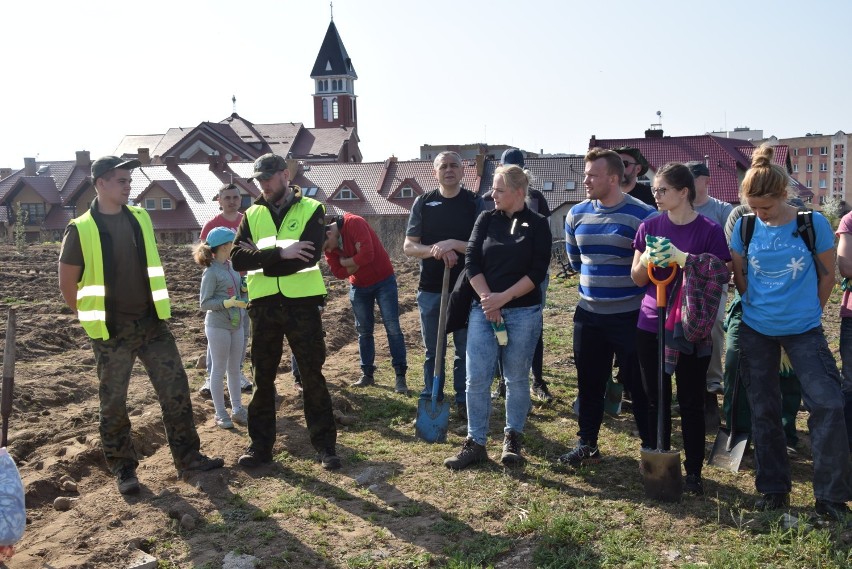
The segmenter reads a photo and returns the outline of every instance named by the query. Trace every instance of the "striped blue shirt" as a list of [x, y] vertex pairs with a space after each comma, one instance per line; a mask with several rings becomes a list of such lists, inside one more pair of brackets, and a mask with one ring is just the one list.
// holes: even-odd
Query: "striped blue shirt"
[[646, 288], [636, 286], [630, 275], [634, 251], [632, 243], [640, 222], [658, 213], [652, 207], [624, 193], [624, 199], [617, 205], [609, 208], [602, 206], [598, 200], [586, 200], [572, 207], [565, 219], [566, 248], [572, 268], [580, 274], [579, 294], [580, 298], [578, 306], [590, 312], [602, 314], [615, 314], [638, 310]]

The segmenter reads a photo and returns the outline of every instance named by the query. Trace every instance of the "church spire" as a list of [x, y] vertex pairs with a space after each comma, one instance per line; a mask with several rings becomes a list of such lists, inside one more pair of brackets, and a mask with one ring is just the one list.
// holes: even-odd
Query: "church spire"
[[339, 35], [333, 19], [333, 4], [329, 2], [332, 9], [332, 18], [321, 46], [310, 76], [315, 80], [314, 106], [315, 112], [315, 128], [335, 127], [355, 127], [357, 123], [356, 97], [354, 91], [354, 83], [358, 77], [353, 64]]

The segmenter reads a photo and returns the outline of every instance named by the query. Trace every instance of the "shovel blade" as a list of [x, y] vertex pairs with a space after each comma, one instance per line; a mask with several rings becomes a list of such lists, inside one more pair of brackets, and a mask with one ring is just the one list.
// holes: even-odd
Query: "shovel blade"
[[708, 464], [718, 468], [728, 470], [735, 473], [739, 470], [741, 462], [749, 443], [750, 433], [735, 433], [732, 435], [729, 428], [720, 428], [717, 434], [712, 451], [708, 459]]
[[418, 403], [417, 415], [415, 425], [415, 436], [423, 441], [431, 443], [438, 442], [445, 442], [447, 435], [449, 419], [450, 401], [446, 399], [439, 401], [421, 398]]
[[605, 395], [604, 412], [611, 416], [618, 416], [621, 411], [623, 398], [624, 386], [619, 383], [615, 383], [611, 377], [607, 383]]
[[669, 451], [648, 450], [642, 449], [641, 454], [641, 465], [644, 487], [646, 496], [654, 500], [666, 502], [679, 502], [682, 494], [681, 461], [679, 452]]

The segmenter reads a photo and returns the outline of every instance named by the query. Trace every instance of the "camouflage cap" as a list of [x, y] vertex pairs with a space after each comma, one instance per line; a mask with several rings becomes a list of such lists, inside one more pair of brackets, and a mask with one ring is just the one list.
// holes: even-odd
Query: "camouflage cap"
[[277, 172], [282, 171], [287, 169], [287, 165], [286, 160], [282, 157], [273, 153], [268, 153], [258, 158], [254, 163], [254, 172], [249, 178], [265, 180], [270, 178]]
[[93, 183], [98, 178], [110, 171], [116, 169], [122, 169], [131, 170], [141, 166], [141, 161], [137, 159], [127, 159], [116, 156], [105, 156], [96, 160], [91, 167], [91, 175]]

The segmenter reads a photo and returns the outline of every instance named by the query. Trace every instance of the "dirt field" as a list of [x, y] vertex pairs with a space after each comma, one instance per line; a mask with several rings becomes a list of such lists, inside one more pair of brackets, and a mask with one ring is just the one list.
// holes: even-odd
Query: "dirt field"
[[[205, 351], [202, 315], [196, 306], [201, 269], [191, 262], [188, 247], [161, 248], [175, 316], [171, 322], [192, 386], [194, 411], [205, 454], [225, 457], [226, 468], [178, 480], [164, 437], [158, 405], [143, 369], [136, 365], [128, 399], [136, 448], [140, 455], [140, 495], [122, 497], [104, 463], [98, 436], [97, 382], [87, 337], [60, 298], [56, 276], [57, 245], [30, 247], [24, 256], [8, 249], [0, 254], [0, 322], [4, 336], [7, 306], [17, 306], [17, 365], [9, 448], [18, 465], [26, 487], [28, 528], [8, 568], [89, 568], [126, 567], [135, 551], [144, 550], [159, 558], [159, 567], [221, 567], [225, 557], [249, 553], [258, 559], [255, 567], [443, 567], [446, 553], [466, 538], [492, 548], [483, 559], [499, 559], [498, 567], [532, 567], [529, 539], [490, 541], [514, 520], [530, 516], [522, 502], [527, 493], [561, 492], [571, 500], [601, 499], [608, 481], [630, 476], [608, 491], [618, 500], [642, 495], [633, 462], [605, 463], [597, 472], [571, 479], [550, 472], [549, 462], [574, 436], [566, 399], [534, 420], [563, 426], [558, 439], [535, 430], [530, 443], [531, 463], [526, 475], [506, 475], [500, 467], [446, 476], [439, 457], [454, 451], [461, 437], [451, 433], [452, 446], [413, 444], [414, 399], [394, 395], [384, 333], [379, 326], [376, 337], [379, 390], [356, 393], [345, 386], [358, 377], [357, 343], [344, 281], [332, 281], [325, 321], [328, 356], [325, 372], [338, 412], [369, 424], [369, 428], [340, 427], [339, 453], [345, 461], [342, 471], [327, 474], [314, 460], [286, 357], [278, 375], [279, 406], [275, 465], [251, 473], [234, 465], [249, 440], [243, 427], [227, 432], [213, 426], [213, 406], [195, 393], [204, 378], [194, 363]], [[735, 481], [715, 473], [723, 499], [661, 512], [639, 503], [647, 527], [669, 527], [672, 522], [699, 534], [718, 517], [723, 504], [749, 497], [750, 479]], [[409, 351], [409, 387], [419, 388], [422, 351], [415, 298], [417, 266], [409, 261], [396, 264], [400, 283], [401, 321]], [[567, 336], [558, 331], [544, 364], [566, 382], [573, 372]], [[441, 500], [447, 483], [475, 481], [477, 507], [462, 511]], [[616, 433], [608, 446], [619, 444], [631, 454], [630, 420], [624, 416], [607, 428]], [[570, 306], [547, 309], [545, 325], [570, 326]], [[808, 474], [797, 485], [797, 501], [809, 502]], [[836, 308], [831, 308], [827, 330], [837, 331]], [[55, 509], [54, 500], [67, 497], [65, 510]]]

